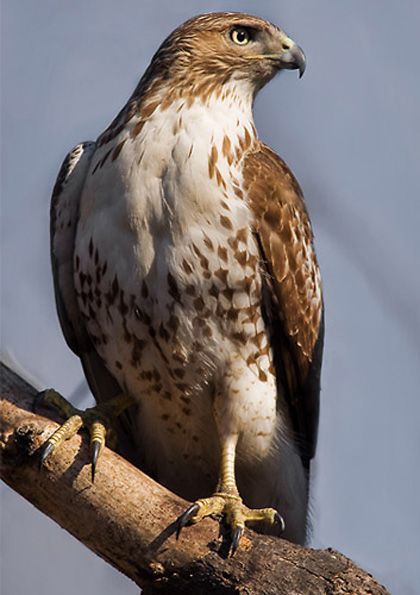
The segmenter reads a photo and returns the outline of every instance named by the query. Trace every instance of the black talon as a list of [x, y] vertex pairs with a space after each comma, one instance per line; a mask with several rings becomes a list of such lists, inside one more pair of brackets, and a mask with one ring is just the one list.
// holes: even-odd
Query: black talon
[[179, 516], [176, 522], [177, 529], [176, 530], [176, 539], [178, 540], [182, 529], [187, 525], [199, 510], [199, 506], [197, 503], [193, 503]]
[[52, 452], [54, 449], [54, 445], [48, 441], [44, 443], [40, 449], [39, 454], [39, 469], [41, 470], [43, 465], [45, 461]]
[[275, 522], [279, 524], [281, 532], [283, 533], [285, 529], [285, 522], [282, 516], [276, 511], [275, 514]]
[[99, 454], [101, 449], [101, 445], [100, 442], [95, 440], [92, 444], [92, 454], [91, 467], [91, 471], [92, 483], [94, 483], [96, 470]]
[[232, 534], [230, 550], [232, 558], [238, 548], [240, 540], [244, 532], [244, 528], [242, 527], [237, 527], [233, 530]]

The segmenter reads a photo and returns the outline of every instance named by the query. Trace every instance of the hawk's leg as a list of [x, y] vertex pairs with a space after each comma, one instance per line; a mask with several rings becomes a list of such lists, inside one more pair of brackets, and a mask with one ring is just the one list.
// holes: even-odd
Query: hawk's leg
[[237, 548], [246, 523], [267, 523], [271, 525], [278, 523], [284, 531], [284, 520], [276, 510], [271, 508], [257, 509], [251, 509], [245, 506], [238, 492], [235, 476], [235, 460], [236, 440], [225, 442], [222, 449], [220, 475], [216, 491], [211, 497], [200, 499], [193, 503], [177, 520], [177, 539], [184, 526], [197, 523], [204, 518], [210, 516], [223, 520], [230, 530], [230, 551], [233, 556]]
[[95, 473], [98, 459], [107, 441], [110, 446], [115, 445], [115, 435], [112, 429], [111, 420], [118, 416], [134, 402], [132, 398], [123, 394], [86, 410], [80, 410], [76, 408], [54, 389], [48, 389], [38, 394], [36, 402], [50, 406], [57, 410], [66, 420], [50, 437], [42, 446], [39, 454], [41, 467], [46, 459], [50, 456], [60, 443], [71, 438], [83, 427], [88, 429], [90, 436], [92, 475], [92, 481], [94, 481]]

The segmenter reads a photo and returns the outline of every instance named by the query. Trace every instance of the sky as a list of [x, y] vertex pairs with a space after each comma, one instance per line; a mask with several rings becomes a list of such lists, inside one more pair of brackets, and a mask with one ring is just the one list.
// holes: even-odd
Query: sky
[[[420, 315], [419, 238], [420, 206], [420, 80], [416, 63], [420, 52], [420, 5], [417, 0], [353, 0], [349, 2], [294, 0], [175, 2], [167, 0], [74, 0], [70, 3], [53, 0], [1, 1], [1, 273], [2, 357], [41, 388], [51, 385], [80, 404], [91, 404], [84, 395], [80, 364], [65, 344], [55, 312], [49, 261], [49, 199], [56, 174], [67, 151], [80, 141], [96, 138], [124, 104], [160, 42], [172, 29], [196, 13], [221, 10], [244, 11], [262, 16], [281, 26], [307, 53], [307, 71], [300, 82], [294, 72], [277, 77], [257, 96], [255, 118], [260, 137], [289, 163], [303, 188], [315, 231], [316, 247], [323, 275], [326, 310], [326, 338], [322, 385], [320, 433], [313, 483], [313, 546], [337, 548], [377, 577], [394, 595], [418, 593], [420, 537], [420, 476], [417, 470], [420, 453]], [[59, 594], [92, 593], [130, 595], [139, 589], [4, 485], [1, 489], [1, 590], [4, 595], [42, 594], [60, 584]]]

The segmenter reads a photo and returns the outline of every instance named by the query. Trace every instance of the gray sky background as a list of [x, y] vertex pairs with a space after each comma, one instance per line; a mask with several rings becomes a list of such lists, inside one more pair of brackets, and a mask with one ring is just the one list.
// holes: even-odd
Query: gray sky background
[[[416, 0], [353, 0], [349, 2], [322, 0], [175, 2], [168, 0], [74, 0], [70, 3], [53, 0], [5, 0], [1, 2], [2, 202], [2, 352], [41, 387], [53, 386], [69, 396], [82, 379], [79, 363], [63, 342], [55, 312], [49, 266], [48, 211], [51, 188], [63, 157], [79, 141], [96, 138], [124, 103], [160, 42], [174, 27], [196, 13], [219, 10], [242, 10], [263, 16], [283, 27], [305, 50], [309, 62], [301, 82], [293, 72], [279, 77], [260, 94], [255, 107], [257, 127], [262, 138], [285, 158], [303, 186], [316, 234], [316, 245], [323, 274], [326, 305], [326, 339], [320, 435], [313, 494], [314, 547], [335, 547], [376, 575], [395, 594], [418, 594], [420, 582], [420, 477], [420, 323], [419, 228], [420, 216], [420, 81], [417, 62], [420, 51], [420, 3]], [[136, 594], [138, 589], [15, 494], [2, 487], [1, 582], [3, 595], [42, 594], [50, 590], [66, 595], [75, 593]], [[59, 577], [67, 577], [69, 583], [57, 587]]]

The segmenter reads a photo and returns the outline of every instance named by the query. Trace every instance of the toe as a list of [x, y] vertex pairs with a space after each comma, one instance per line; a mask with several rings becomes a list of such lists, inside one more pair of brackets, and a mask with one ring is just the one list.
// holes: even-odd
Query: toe
[[45, 395], [49, 389], [47, 389], [37, 393], [34, 398], [32, 404], [32, 411], [33, 413], [37, 413], [39, 409], [45, 402]]
[[45, 461], [52, 453], [58, 445], [72, 437], [78, 432], [82, 425], [82, 419], [78, 414], [71, 417], [54, 432], [41, 448], [39, 452], [40, 460], [40, 464], [41, 468]]
[[53, 389], [46, 389], [36, 394], [33, 404], [33, 411], [36, 412], [40, 405], [44, 406], [54, 408], [65, 418], [69, 418], [76, 415], [80, 412], [68, 401], [59, 393]]

